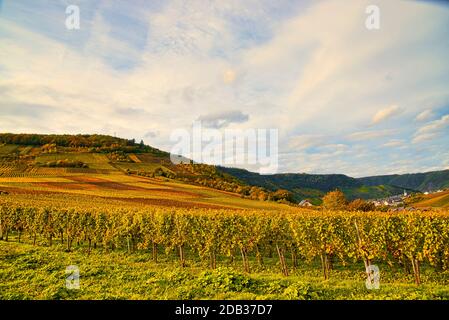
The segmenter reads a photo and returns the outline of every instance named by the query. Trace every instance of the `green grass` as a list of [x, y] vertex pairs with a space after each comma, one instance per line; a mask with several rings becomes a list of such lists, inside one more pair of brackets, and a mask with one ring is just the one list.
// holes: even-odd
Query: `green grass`
[[52, 161], [63, 160], [67, 159], [71, 161], [80, 161], [87, 164], [90, 169], [102, 169], [117, 170], [109, 164], [109, 160], [106, 155], [102, 154], [90, 153], [53, 153], [49, 154], [42, 154], [35, 158], [36, 162], [44, 163]]
[[19, 148], [20, 150], [20, 155], [26, 155], [30, 153], [32, 151], [33, 147], [31, 146], [27, 146]]
[[342, 190], [349, 199], [354, 199], [358, 198], [367, 199], [383, 198], [395, 194], [401, 194], [403, 191], [403, 189], [385, 185], [379, 185], [377, 186], [363, 186], [355, 188], [343, 188]]
[[115, 166], [123, 170], [124, 170], [128, 169], [134, 171], [153, 172], [158, 168], [162, 168], [168, 171], [169, 169], [166, 168], [157, 163], [127, 163], [125, 162], [121, 163], [117, 162], [119, 163], [115, 163]]
[[0, 145], [0, 156], [3, 155], [8, 155], [12, 153], [18, 149], [18, 146], [16, 145]]
[[446, 192], [434, 194], [426, 196], [425, 195], [423, 200], [416, 203], [414, 205], [422, 207], [449, 207], [449, 191], [446, 191]]
[[[226, 258], [219, 259], [219, 269], [212, 270], [198, 260], [188, 256], [187, 266], [181, 269], [174, 254], [165, 255], [161, 251], [158, 264], [152, 261], [149, 251], [139, 251], [131, 254], [121, 251], [106, 253], [98, 249], [87, 255], [86, 249], [78, 249], [73, 252], [64, 252], [61, 245], [55, 245], [50, 248], [0, 241], [0, 299], [200, 299], [291, 299], [295, 300], [312, 299], [449, 299], [448, 271], [437, 273], [429, 268], [423, 268], [422, 273], [423, 284], [416, 287], [410, 274], [406, 274], [400, 269], [392, 269], [386, 266], [379, 266], [381, 271], [381, 282], [379, 290], [367, 290], [364, 281], [363, 264], [349, 268], [337, 265], [331, 273], [329, 280], [323, 280], [318, 263], [302, 264], [287, 277], [281, 276], [276, 259], [265, 259], [265, 268], [257, 267], [255, 261], [251, 260], [252, 271], [249, 275], [242, 271], [240, 260], [235, 260], [233, 264]], [[65, 286], [65, 268], [70, 265], [77, 265], [80, 270], [80, 290], [68, 290]]]
[[440, 198], [436, 201], [433, 204], [434, 207], [449, 207], [449, 195], [446, 195]]

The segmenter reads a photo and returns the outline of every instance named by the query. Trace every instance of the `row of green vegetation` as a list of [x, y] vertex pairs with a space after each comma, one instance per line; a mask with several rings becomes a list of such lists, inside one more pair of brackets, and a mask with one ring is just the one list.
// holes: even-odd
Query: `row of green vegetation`
[[91, 135], [54, 135], [32, 134], [22, 134], [0, 133], [0, 143], [15, 145], [34, 146], [50, 146], [68, 148], [84, 148], [91, 152], [109, 152], [120, 151], [128, 153], [145, 153], [166, 154], [166, 153], [152, 147], [145, 145], [143, 141], [136, 143], [135, 139], [125, 139], [104, 135], [99, 135], [95, 134]]
[[335, 263], [347, 265], [363, 262], [368, 270], [373, 262], [412, 269], [416, 284], [420, 284], [422, 264], [435, 269], [434, 273], [449, 269], [449, 214], [443, 211], [400, 213], [329, 211], [293, 210], [284, 212], [209, 210], [204, 209], [188, 210], [182, 209], [108, 210], [103, 207], [96, 208], [92, 206], [92, 210], [42, 207], [26, 207], [4, 202], [0, 209], [0, 239], [9, 240], [10, 234], [16, 234], [19, 242], [25, 240], [31, 243], [52, 246], [55, 241], [65, 244], [67, 251], [85, 247], [88, 253], [99, 247], [106, 251], [125, 250], [130, 253], [142, 250], [151, 250], [154, 262], [158, 260], [158, 252], [162, 249], [167, 253], [178, 252], [180, 266], [187, 266], [188, 256], [194, 256], [214, 270], [224, 256], [234, 261], [240, 255], [244, 271], [248, 273], [255, 267], [250, 265], [251, 257], [256, 261], [258, 267], [263, 267], [265, 259], [277, 255], [281, 273], [286, 276], [300, 263], [320, 259], [324, 279], [328, 279]]
[[66, 159], [64, 160], [50, 161], [45, 163], [41, 163], [37, 162], [36, 165], [40, 167], [48, 167], [52, 168], [56, 167], [63, 168], [88, 168], [89, 166], [81, 161], [74, 161]]

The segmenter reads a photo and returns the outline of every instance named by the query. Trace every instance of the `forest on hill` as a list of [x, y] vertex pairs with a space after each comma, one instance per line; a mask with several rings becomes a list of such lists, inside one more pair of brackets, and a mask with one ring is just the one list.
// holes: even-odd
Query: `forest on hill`
[[107, 135], [91, 134], [80, 134], [76, 135], [62, 134], [24, 134], [0, 133], [0, 143], [7, 144], [27, 146], [38, 146], [53, 145], [57, 147], [84, 148], [90, 149], [89, 151], [99, 152], [106, 151], [121, 151], [131, 153], [142, 153], [146, 152], [168, 154], [157, 149], [144, 144], [144, 142], [137, 143], [135, 139], [124, 139]]
[[433, 171], [424, 173], [420, 173], [387, 175], [367, 177], [356, 179], [364, 184], [369, 186], [382, 184], [386, 184], [399, 187], [412, 189], [417, 190], [422, 192], [435, 190], [449, 188], [449, 170], [444, 170], [440, 171]]

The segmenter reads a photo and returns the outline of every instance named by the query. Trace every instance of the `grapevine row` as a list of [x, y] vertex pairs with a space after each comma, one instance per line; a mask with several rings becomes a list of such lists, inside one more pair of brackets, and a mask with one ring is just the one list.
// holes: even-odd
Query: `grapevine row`
[[446, 270], [449, 266], [449, 214], [445, 212], [413, 212], [405, 213], [314, 211], [305, 210], [280, 212], [214, 210], [161, 209], [155, 208], [135, 210], [94, 208], [90, 209], [68, 209], [45, 207], [34, 207], [5, 204], [0, 206], [0, 239], [8, 241], [12, 232], [18, 235], [19, 242], [27, 239], [35, 245], [43, 244], [51, 246], [55, 241], [63, 242], [69, 252], [75, 248], [74, 243], [84, 246], [89, 251], [101, 247], [106, 251], [124, 249], [133, 252], [137, 250], [151, 250], [154, 261], [158, 259], [158, 252], [164, 249], [166, 253], [177, 251], [182, 266], [186, 265], [186, 251], [193, 253], [213, 268], [217, 267], [217, 257], [240, 257], [246, 272], [250, 272], [250, 255], [262, 266], [264, 258], [277, 255], [282, 273], [287, 276], [300, 260], [309, 261], [320, 258], [324, 277], [328, 278], [333, 262], [338, 261], [344, 265], [364, 261], [366, 268], [374, 261], [412, 267], [416, 284], [420, 283], [420, 265], [425, 263], [439, 270]]

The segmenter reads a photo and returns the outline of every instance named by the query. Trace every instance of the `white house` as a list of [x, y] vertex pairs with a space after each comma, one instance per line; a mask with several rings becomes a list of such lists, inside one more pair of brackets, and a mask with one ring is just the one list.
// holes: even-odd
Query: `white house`
[[299, 206], [308, 207], [314, 206], [307, 200], [302, 200], [299, 204]]

